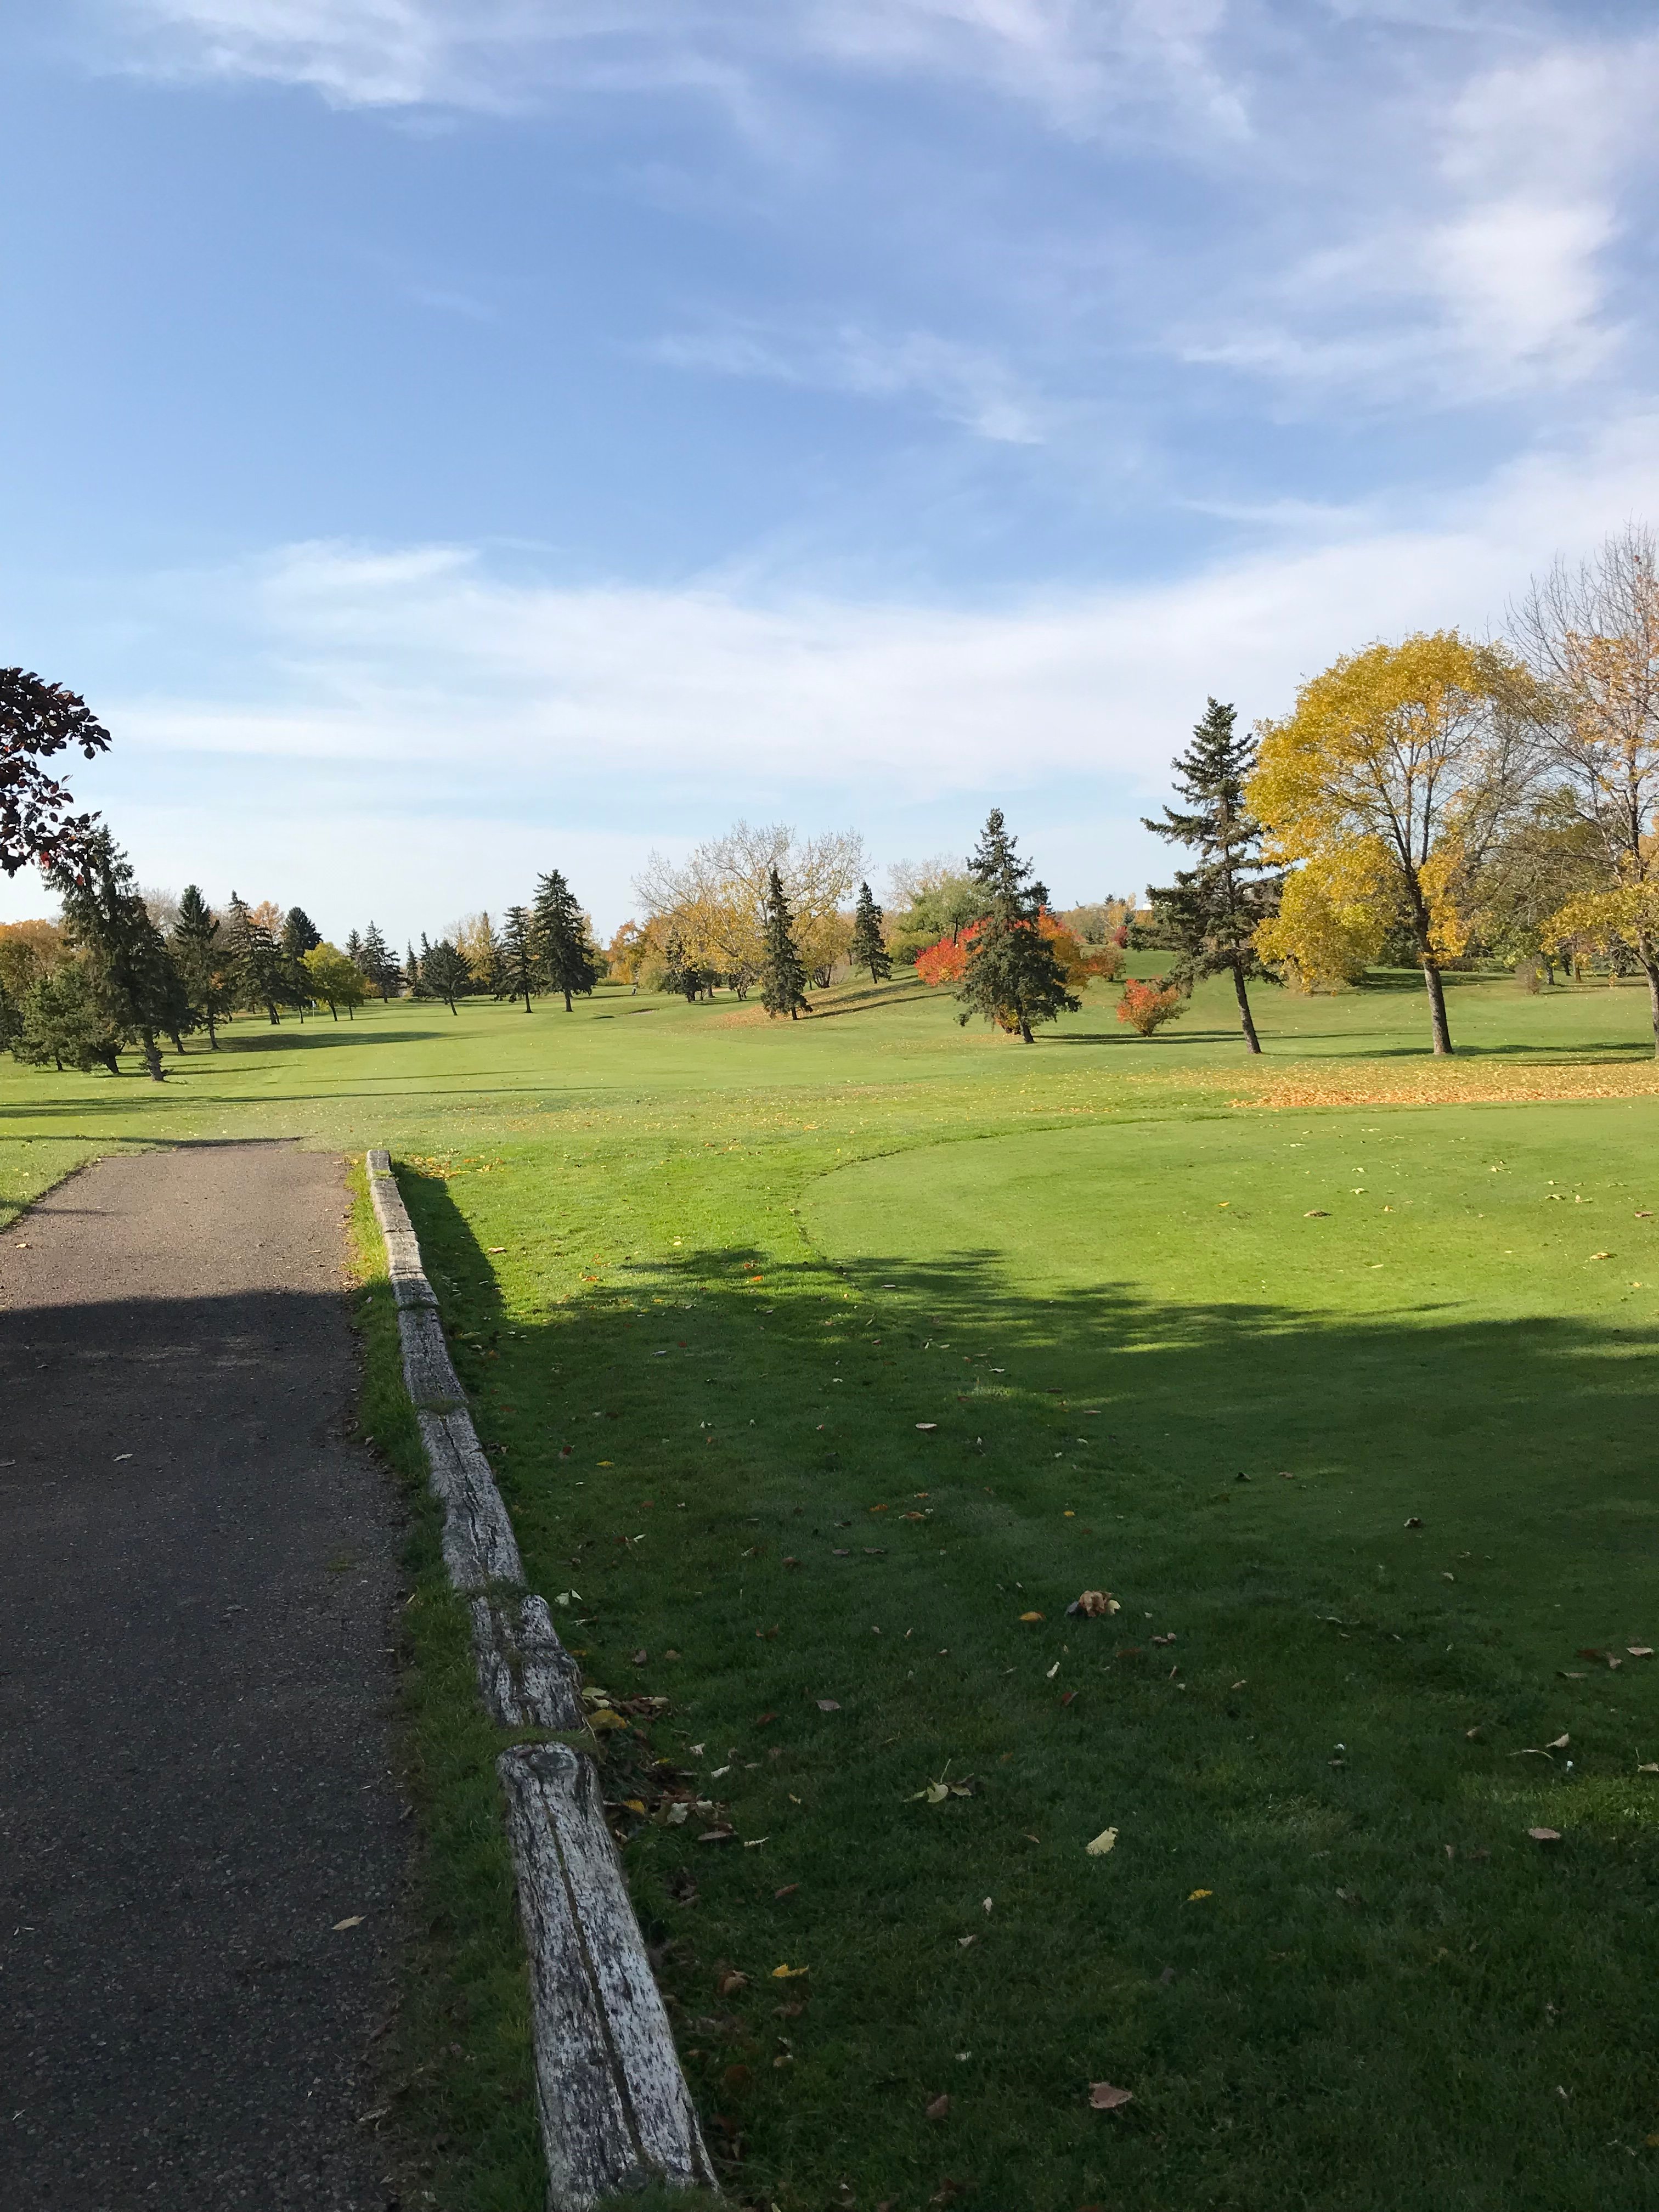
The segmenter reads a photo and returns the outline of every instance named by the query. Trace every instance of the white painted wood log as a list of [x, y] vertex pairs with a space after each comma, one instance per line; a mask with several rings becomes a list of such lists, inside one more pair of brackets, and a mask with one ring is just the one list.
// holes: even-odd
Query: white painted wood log
[[562, 1745], [516, 1746], [496, 1762], [505, 1793], [531, 1975], [537, 2096], [549, 2173], [550, 2212], [586, 2212], [601, 2196], [658, 2183], [715, 2187], [714, 2178], [605, 1820], [593, 1761]]
[[[602, 2196], [659, 2181], [718, 2189], [605, 1820], [594, 1762], [562, 1744], [515, 1746], [498, 1760], [531, 1974], [536, 2092], [553, 2212], [585, 2212]], [[507, 1512], [478, 1441], [443, 1336], [440, 1313], [386, 1151], [367, 1155], [370, 1197], [386, 1244], [405, 1377], [443, 1516], [442, 1548], [451, 1585], [470, 1599], [476, 1665], [483, 1703], [497, 1726], [573, 1733], [586, 1727], [577, 1664], [558, 1640], [545, 1600], [523, 1591], [524, 1571]]]
[[493, 1721], [504, 1729], [538, 1729], [572, 1734], [586, 1729], [586, 1718], [580, 1698], [580, 1669], [556, 1636], [545, 1599], [529, 1594], [519, 1600], [477, 1597], [471, 1602], [474, 1648], [482, 1697]]
[[431, 1473], [431, 1484], [445, 1510], [441, 1547], [453, 1585], [465, 1595], [482, 1592], [495, 1582], [522, 1586], [524, 1571], [509, 1517], [472, 1431], [470, 1419], [464, 1411], [446, 1415], [419, 1411], [417, 1419]]

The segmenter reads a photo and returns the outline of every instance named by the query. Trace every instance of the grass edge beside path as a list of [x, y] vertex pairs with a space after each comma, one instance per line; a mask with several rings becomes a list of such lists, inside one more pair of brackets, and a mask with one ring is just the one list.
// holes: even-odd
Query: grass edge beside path
[[396, 1653], [399, 1680], [397, 1744], [401, 1783], [417, 1827], [406, 1903], [407, 1934], [398, 1970], [399, 2002], [383, 2057], [380, 2125], [407, 2202], [449, 2212], [530, 2212], [545, 2201], [546, 2179], [536, 2121], [528, 1981], [495, 1758], [502, 1746], [479, 1705], [466, 1604], [450, 1588], [441, 1551], [441, 1511], [431, 1492], [416, 1419], [404, 1388], [397, 1312], [362, 1158], [349, 1168], [354, 1284], [350, 1313], [363, 1352], [358, 1434], [384, 1458], [404, 1487], [410, 1514]]

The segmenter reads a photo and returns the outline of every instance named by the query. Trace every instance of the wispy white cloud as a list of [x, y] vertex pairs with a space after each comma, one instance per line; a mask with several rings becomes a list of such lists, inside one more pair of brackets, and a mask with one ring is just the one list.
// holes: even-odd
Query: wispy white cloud
[[1649, 118], [1659, 88], [1659, 39], [1545, 44], [1540, 49], [1442, 85], [1412, 82], [1368, 120], [1354, 151], [1360, 183], [1321, 243], [1286, 262], [1229, 327], [1183, 344], [1186, 358], [1265, 374], [1293, 385], [1345, 386], [1374, 398], [1472, 400], [1575, 384], [1611, 364], [1623, 336], [1616, 246], [1654, 154]]
[[874, 398], [916, 398], [941, 417], [994, 442], [1025, 445], [1042, 443], [1044, 406], [1004, 361], [986, 349], [960, 343], [928, 331], [915, 331], [889, 338], [848, 325], [825, 334], [729, 322], [707, 330], [672, 335], [650, 347], [652, 357], [674, 367], [730, 377], [752, 378]]
[[1032, 102], [1069, 127], [1081, 127], [1104, 111], [1148, 101], [1189, 105], [1229, 132], [1243, 128], [1243, 106], [1215, 59], [1227, 0], [103, 0], [106, 15], [121, 28], [130, 64], [161, 74], [301, 83], [340, 104], [385, 108], [432, 104], [486, 109], [517, 108], [563, 89], [693, 90], [738, 107], [751, 95], [750, 76], [809, 62], [853, 72], [942, 74]]
[[[109, 776], [128, 779], [118, 811], [148, 880], [204, 867], [155, 794], [176, 787], [184, 819], [206, 782], [230, 778], [241, 874], [292, 884], [305, 846], [285, 816], [296, 788], [334, 825], [362, 898], [401, 930], [489, 896], [499, 859], [550, 835], [590, 842], [588, 896], [607, 922], [626, 912], [629, 878], [652, 843], [703, 832], [745, 811], [856, 823], [888, 857], [915, 840], [915, 821], [930, 849], [1001, 799], [1045, 828], [1045, 866], [1077, 881], [1139, 875], [1153, 860], [1132, 823], [1207, 691], [1236, 699], [1247, 715], [1282, 709], [1299, 678], [1371, 636], [1455, 621], [1478, 630], [1500, 623], [1505, 600], [1558, 550], [1584, 547], [1632, 512], [1659, 514], [1659, 414], [1618, 422], [1587, 447], [1513, 463], [1474, 491], [1413, 507], [1287, 514], [1260, 550], [1161, 582], [1034, 594], [987, 612], [803, 596], [765, 601], [714, 589], [574, 588], [508, 580], [474, 551], [441, 546], [380, 554], [331, 544], [296, 546], [249, 566], [159, 582], [142, 601], [150, 633], [177, 626], [201, 665], [230, 672], [165, 696], [115, 686], [98, 701], [118, 739]], [[410, 874], [404, 823], [432, 866]]]

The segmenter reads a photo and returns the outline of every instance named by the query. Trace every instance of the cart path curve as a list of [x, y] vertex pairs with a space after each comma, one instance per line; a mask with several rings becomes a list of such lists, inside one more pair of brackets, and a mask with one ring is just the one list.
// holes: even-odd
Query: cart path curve
[[369, 2041], [390, 2008], [407, 1834], [392, 1769], [394, 1681], [390, 1645], [400, 1514], [392, 1481], [349, 1434], [358, 1374], [343, 1297], [348, 1200], [341, 1159], [269, 1143], [207, 1145], [104, 1161], [70, 1178], [0, 1236], [0, 2203], [55, 2212], [149, 2212], [185, 2206], [377, 2212], [395, 2203], [364, 2113], [372, 2099]]

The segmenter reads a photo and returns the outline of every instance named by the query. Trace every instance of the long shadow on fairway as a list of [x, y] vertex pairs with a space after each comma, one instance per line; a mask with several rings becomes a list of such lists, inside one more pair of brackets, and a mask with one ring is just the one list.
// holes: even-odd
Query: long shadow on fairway
[[[1659, 1748], [1656, 1679], [1624, 1647], [1654, 1644], [1651, 1327], [1461, 1318], [1456, 1307], [1325, 1316], [1273, 1305], [1162, 1303], [1113, 1285], [1028, 1292], [991, 1250], [828, 1262], [712, 1248], [619, 1269], [564, 1305], [507, 1312], [481, 1249], [441, 1182], [399, 1171], [534, 1583], [547, 1594], [592, 1684], [669, 1699], [664, 1717], [635, 1719], [607, 1791], [700, 2107], [744, 2201], [1006, 2206], [1346, 2212], [1558, 2212], [1568, 2202], [1635, 2212], [1657, 2082], [1642, 2053], [1659, 1945], [1654, 1803], [1634, 1769]], [[690, 1777], [710, 1810], [675, 1825], [656, 1796], [663, 1772]], [[1106, 2133], [1086, 2094], [1103, 2078], [1134, 2090]], [[1114, 1591], [1118, 1618], [1068, 1619], [1082, 1589]]]

